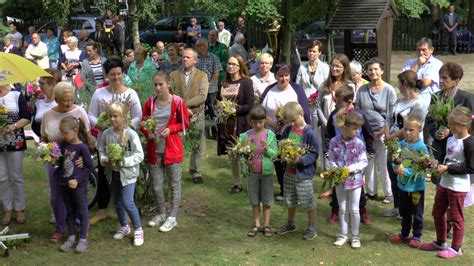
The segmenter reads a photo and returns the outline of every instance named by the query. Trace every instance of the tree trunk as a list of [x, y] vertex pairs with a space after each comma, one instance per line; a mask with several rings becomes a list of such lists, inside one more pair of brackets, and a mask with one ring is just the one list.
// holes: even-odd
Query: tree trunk
[[130, 0], [129, 5], [129, 15], [132, 22], [131, 33], [134, 46], [140, 43], [139, 34], [139, 18], [137, 14], [137, 1], [139, 0]]
[[474, 0], [470, 0], [469, 3], [469, 12], [467, 21], [468, 25], [468, 29], [471, 30], [474, 28]]
[[281, 28], [282, 32], [282, 38], [283, 36], [281, 51], [281, 57], [280, 62], [285, 64], [290, 65], [291, 47], [291, 39], [292, 31], [290, 25], [291, 27], [292, 22], [293, 0], [285, 0], [283, 1], [282, 2], [282, 11], [281, 13], [284, 18], [286, 18], [282, 24]]

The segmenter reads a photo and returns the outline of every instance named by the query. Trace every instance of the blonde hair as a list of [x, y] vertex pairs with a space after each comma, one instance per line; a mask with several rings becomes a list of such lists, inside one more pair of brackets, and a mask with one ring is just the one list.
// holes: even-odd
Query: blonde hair
[[300, 115], [304, 115], [304, 111], [300, 104], [297, 102], [289, 102], [284, 105], [284, 116], [285, 120], [289, 121], [293, 121]]
[[419, 128], [417, 129], [422, 129], [423, 121], [423, 120], [420, 116], [412, 114], [410, 114], [404, 118], [404, 125], [409, 124], [414, 124]]
[[458, 124], [465, 125], [469, 128], [471, 126], [472, 120], [472, 112], [469, 108], [462, 106], [457, 106], [449, 113], [448, 117], [448, 121], [452, 121]]
[[[106, 112], [108, 116], [118, 113], [119, 114], [124, 118], [125, 123], [124, 127], [126, 129], [129, 118], [129, 114], [127, 106], [124, 103], [120, 102], [114, 102], [108, 106]], [[123, 146], [127, 146], [126, 145], [125, 135], [123, 131], [120, 134], [120, 141]]]
[[62, 82], [58, 82], [55, 86], [53, 90], [54, 90], [54, 98], [56, 102], [63, 99], [65, 93], [72, 93], [74, 96], [75, 99], [74, 88], [70, 83], [63, 81]]

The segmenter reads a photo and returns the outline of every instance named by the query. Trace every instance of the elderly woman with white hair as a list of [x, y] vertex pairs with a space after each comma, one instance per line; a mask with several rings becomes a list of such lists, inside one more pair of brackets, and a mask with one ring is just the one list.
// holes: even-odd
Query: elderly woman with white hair
[[352, 60], [350, 63], [351, 75], [351, 80], [354, 82], [356, 90], [362, 86], [367, 84], [370, 82], [362, 78], [362, 74], [363, 74], [362, 70], [362, 66], [361, 63], [355, 60]]
[[259, 98], [262, 95], [266, 88], [277, 81], [274, 74], [270, 71], [273, 65], [274, 58], [268, 53], [262, 53], [257, 59], [259, 65], [259, 69], [258, 73], [252, 76], [251, 79], [253, 83], [253, 87], [255, 96]]
[[245, 62], [247, 62], [248, 58], [248, 53], [245, 49], [243, 45], [245, 44], [245, 38], [243, 34], [239, 33], [237, 33], [234, 39], [234, 44], [230, 47], [229, 52], [229, 57], [236, 55], [240, 55], [244, 61]]
[[61, 58], [60, 62], [61, 70], [62, 68], [65, 72], [67, 76], [72, 76], [73, 74], [77, 74], [78, 70], [79, 65], [80, 66], [82, 50], [81, 51], [78, 47], [78, 40], [75, 36], [71, 36], [67, 38], [67, 42], [68, 48], [64, 53], [64, 56]]

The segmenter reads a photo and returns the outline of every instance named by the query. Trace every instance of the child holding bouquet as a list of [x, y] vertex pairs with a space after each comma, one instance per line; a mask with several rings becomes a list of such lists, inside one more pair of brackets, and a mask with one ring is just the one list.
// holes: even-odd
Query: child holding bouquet
[[[400, 234], [390, 237], [390, 242], [396, 244], [406, 243], [413, 248], [419, 248], [421, 244], [421, 240], [423, 225], [423, 219], [426, 181], [424, 175], [416, 178], [413, 168], [393, 164], [394, 171], [397, 175], [397, 185], [400, 190], [399, 193], [399, 211], [402, 218], [401, 225], [402, 228]], [[402, 149], [412, 149], [419, 153], [428, 154], [428, 150], [426, 146], [419, 136], [422, 131], [423, 120], [419, 116], [413, 115], [409, 115], [405, 117], [403, 124], [403, 133], [404, 139], [399, 142]], [[413, 237], [409, 238], [410, 231], [413, 227]]]
[[[93, 166], [91, 154], [89, 150], [89, 135], [83, 122], [78, 118], [71, 116], [67, 116], [61, 120], [59, 128], [64, 139], [61, 149], [63, 155], [62, 160], [62, 173], [60, 182], [62, 190], [62, 195], [67, 211], [67, 216], [66, 220], [68, 228], [69, 239], [60, 246], [60, 251], [67, 251], [76, 245], [75, 250], [80, 253], [87, 251], [87, 239], [89, 223], [89, 217], [87, 195], [87, 181]], [[76, 225], [75, 218], [80, 217], [80, 227], [78, 228], [79, 240], [77, 243], [76, 234]], [[74, 162], [80, 158], [83, 160], [83, 168], [78, 168]]]
[[343, 112], [338, 113], [337, 120], [341, 121], [342, 126], [340, 127], [342, 134], [331, 139], [329, 146], [329, 153], [328, 155], [330, 168], [344, 167], [348, 169], [349, 174], [342, 184], [338, 184], [335, 188], [337, 197], [339, 204], [340, 234], [334, 243], [337, 246], [342, 246], [348, 241], [349, 219], [350, 221], [352, 237], [351, 244], [351, 248], [360, 248], [361, 244], [359, 234], [360, 217], [359, 208], [359, 202], [363, 184], [364, 184], [363, 172], [368, 163], [365, 143], [358, 137], [361, 126], [364, 125], [364, 119], [362, 115], [354, 111], [348, 111], [347, 113]]
[[[313, 195], [313, 183], [312, 179], [316, 172], [316, 163], [318, 156], [319, 145], [316, 136], [312, 127], [306, 124], [303, 109], [297, 102], [287, 102], [284, 107], [284, 117], [287, 122], [291, 123], [291, 126], [286, 127], [282, 134], [282, 140], [289, 139], [293, 139], [302, 145], [305, 149], [304, 154], [298, 158], [293, 158], [292, 161], [287, 163], [284, 178], [284, 200], [288, 210], [288, 219], [287, 223], [277, 230], [275, 234], [282, 235], [296, 230], [295, 224], [296, 208], [299, 205], [307, 210], [308, 218], [308, 226], [304, 234], [303, 239], [308, 240], [314, 239], [317, 235], [315, 226], [316, 210], [316, 205]], [[286, 161], [286, 155], [282, 155], [282, 160]]]
[[[335, 137], [342, 134], [342, 130], [338, 125], [337, 118], [345, 117], [336, 115], [342, 112], [345, 113], [351, 111], [359, 113], [364, 118], [364, 124], [359, 129], [358, 137], [365, 143], [366, 150], [368, 159], [371, 159], [375, 153], [374, 138], [372, 128], [371, 128], [366, 115], [364, 111], [356, 107], [353, 102], [355, 94], [353, 88], [346, 85], [341, 87], [335, 92], [336, 104], [336, 108], [330, 115], [327, 122], [326, 134], [323, 148], [325, 156], [328, 157], [330, 140]], [[331, 207], [331, 212], [327, 218], [327, 221], [332, 224], [335, 224], [339, 215], [339, 204], [334, 187], [332, 190], [331, 201], [329, 204]], [[366, 207], [367, 203], [363, 185], [360, 198], [359, 203], [360, 220], [364, 224], [371, 224]]]
[[[469, 108], [463, 107], [456, 107], [448, 116], [448, 127], [453, 136], [448, 138], [446, 150], [447, 152], [443, 165], [438, 166], [439, 173], [442, 174], [441, 179], [437, 188], [432, 213], [434, 220], [436, 232], [436, 240], [432, 242], [421, 245], [422, 250], [432, 251], [434, 250], [438, 251], [437, 255], [442, 258], [449, 259], [462, 255], [461, 247], [464, 237], [464, 222], [463, 207], [465, 197], [470, 188], [470, 174], [474, 174], [474, 138], [468, 133], [472, 122], [472, 112]], [[447, 231], [446, 212], [450, 217], [453, 228], [452, 246], [448, 248], [446, 243]]]
[[[159, 214], [149, 221], [148, 225], [152, 227], [160, 225], [159, 230], [163, 232], [167, 232], [173, 229], [177, 224], [176, 219], [178, 210], [181, 200], [181, 183], [182, 163], [184, 159], [183, 145], [182, 140], [178, 133], [183, 132], [189, 127], [188, 110], [185, 101], [178, 96], [170, 94], [170, 77], [164, 72], [157, 72], [153, 77], [153, 83], [155, 87], [155, 94], [146, 101], [143, 110], [141, 130], [147, 138], [147, 160], [150, 168], [150, 172], [157, 201], [159, 210]], [[163, 189], [164, 177], [165, 171], [168, 176], [171, 195], [171, 205], [169, 217], [166, 216], [165, 201], [165, 194]]]
[[142, 246], [144, 242], [144, 235], [140, 220], [139, 212], [134, 201], [135, 184], [139, 173], [139, 167], [141, 162], [144, 158], [144, 154], [138, 134], [132, 129], [127, 126], [128, 114], [127, 106], [120, 102], [115, 102], [108, 106], [107, 111], [112, 128], [106, 129], [100, 139], [98, 147], [100, 159], [100, 163], [104, 166], [106, 175], [110, 190], [116, 209], [117, 214], [121, 227], [114, 235], [114, 239], [122, 239], [132, 231], [128, 222], [128, 218], [130, 218], [134, 228], [134, 246]]
[[[276, 157], [277, 153], [276, 134], [270, 130], [264, 128], [267, 114], [265, 109], [262, 105], [256, 104], [251, 110], [249, 114], [250, 119], [251, 129], [244, 133], [240, 134], [240, 142], [248, 141], [256, 146], [255, 150], [251, 157], [251, 165], [249, 170], [250, 174], [247, 178], [248, 199], [251, 206], [255, 225], [247, 234], [250, 237], [254, 237], [259, 231], [263, 230], [264, 235], [268, 237], [272, 236], [273, 231], [269, 224], [270, 223], [271, 207], [273, 203], [273, 173], [274, 167], [272, 159]], [[264, 225], [261, 229], [260, 218], [260, 203], [263, 203], [263, 211]]]

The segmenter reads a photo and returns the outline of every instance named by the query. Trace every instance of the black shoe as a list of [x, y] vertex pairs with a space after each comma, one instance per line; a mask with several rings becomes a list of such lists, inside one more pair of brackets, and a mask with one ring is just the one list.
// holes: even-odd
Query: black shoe
[[234, 185], [233, 187], [229, 189], [229, 192], [231, 195], [236, 194], [242, 192], [242, 190], [243, 190], [241, 186], [237, 185]]
[[377, 200], [377, 194], [374, 195], [366, 194], [367, 198], [371, 200]]
[[203, 182], [203, 180], [201, 176], [196, 176], [198, 177], [193, 177], [192, 180], [194, 184], [202, 184]]

